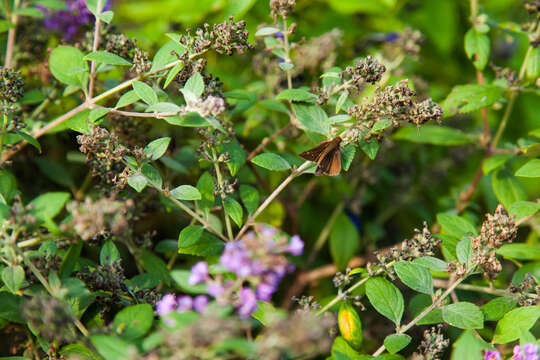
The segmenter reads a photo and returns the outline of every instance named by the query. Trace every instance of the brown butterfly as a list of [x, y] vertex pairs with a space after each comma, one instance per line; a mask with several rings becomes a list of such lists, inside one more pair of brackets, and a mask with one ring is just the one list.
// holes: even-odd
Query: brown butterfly
[[314, 148], [306, 151], [300, 154], [301, 157], [309, 161], [313, 161], [317, 163], [316, 175], [321, 175], [326, 174], [330, 176], [335, 176], [339, 174], [341, 170], [340, 144], [343, 140], [339, 136], [333, 139], [324, 141], [320, 143]]

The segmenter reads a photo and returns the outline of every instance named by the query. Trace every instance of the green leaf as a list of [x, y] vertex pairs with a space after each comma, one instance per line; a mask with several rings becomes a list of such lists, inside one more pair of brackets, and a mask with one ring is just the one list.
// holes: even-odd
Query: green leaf
[[60, 213], [68, 199], [70, 198], [70, 194], [65, 192], [50, 192], [39, 196], [31, 201], [30, 205], [32, 214], [41, 221], [52, 219]]
[[158, 170], [148, 164], [144, 164], [141, 170], [141, 173], [145, 176], [147, 180], [150, 184], [158, 189], [162, 189], [162, 180], [161, 175], [160, 175]]
[[169, 285], [170, 279], [169, 274], [169, 270], [165, 262], [161, 258], [157, 256], [152, 252], [145, 249], [141, 249], [136, 253], [136, 257], [142, 266], [147, 272], [156, 276]]
[[392, 321], [399, 327], [404, 310], [404, 302], [403, 297], [398, 288], [389, 281], [380, 277], [372, 277], [366, 283], [366, 294], [370, 302], [378, 312]]
[[114, 318], [113, 327], [114, 331], [118, 334], [125, 340], [132, 341], [145, 335], [149, 331], [152, 326], [154, 314], [151, 304], [139, 304], [126, 307], [117, 313]]
[[512, 244], [506, 244], [501, 247], [497, 250], [497, 254], [507, 258], [518, 260], [540, 260], [540, 248], [537, 244], [533, 245], [522, 243], [516, 243]]
[[292, 106], [297, 119], [305, 129], [313, 132], [322, 134], [328, 136], [330, 135], [330, 129], [329, 124], [328, 117], [325, 111], [318, 106], [314, 105], [306, 105], [293, 103]]
[[257, 309], [252, 315], [253, 318], [257, 320], [262, 324], [266, 326], [272, 325], [278, 321], [283, 320], [287, 317], [286, 311], [282, 309], [274, 307], [271, 302], [258, 301]]
[[513, 309], [517, 306], [517, 299], [510, 297], [500, 297], [493, 299], [481, 307], [483, 313], [486, 321], [496, 321], [500, 319], [508, 312]]
[[492, 184], [494, 192], [496, 196], [499, 201], [505, 208], [505, 209], [509, 209], [511, 205], [517, 201], [527, 200], [527, 195], [525, 190], [520, 182], [510, 172], [505, 169], [501, 169], [494, 173], [492, 177]]
[[204, 230], [203, 226], [195, 225], [190, 225], [181, 230], [179, 235], [178, 242], [178, 247], [181, 248], [189, 247], [193, 245], [198, 242], [202, 235]]
[[3, 269], [1, 275], [3, 283], [4, 283], [10, 292], [16, 293], [21, 287], [25, 279], [25, 273], [23, 268], [19, 265], [15, 265], [13, 266], [8, 266]]
[[444, 261], [438, 258], [430, 256], [422, 256], [424, 257], [417, 258], [413, 260], [413, 263], [424, 267], [430, 269], [437, 271], [446, 271], [447, 266], [448, 264]]
[[487, 174], [494, 170], [498, 169], [500, 167], [505, 164], [508, 160], [512, 158], [514, 156], [511, 154], [496, 154], [486, 159], [482, 166], [483, 172], [485, 174]]
[[540, 177], [540, 159], [531, 159], [516, 171], [515, 175], [517, 176], [524, 177]]
[[170, 69], [167, 75], [167, 77], [163, 85], [163, 89], [166, 89], [175, 78], [178, 73], [184, 68], [184, 64], [182, 63], [178, 63], [180, 64], [176, 64], [172, 69]]
[[[205, 85], [204, 86], [204, 81], [202, 75], [198, 72], [196, 72], [188, 79], [184, 86], [183, 91], [183, 92], [187, 90], [188, 91], [195, 96], [196, 99], [200, 98], [204, 91]], [[183, 96], [186, 96], [185, 92]]]
[[526, 71], [527, 79], [531, 79], [532, 80], [537, 79], [540, 75], [540, 48], [538, 47], [532, 47], [526, 64]]
[[468, 58], [472, 60], [474, 65], [477, 70], [482, 71], [485, 67], [487, 63], [489, 58], [490, 48], [490, 40], [487, 34], [481, 33], [477, 30], [475, 28], [471, 28], [465, 35], [465, 51], [468, 57]]
[[134, 189], [138, 192], [140, 192], [146, 187], [148, 182], [147, 181], [146, 177], [141, 174], [134, 174], [127, 178], [127, 183]]
[[459, 130], [441, 126], [425, 125], [420, 128], [410, 126], [401, 128], [392, 136], [396, 140], [402, 140], [409, 141], [414, 143], [429, 144], [443, 146], [452, 146], [473, 143], [476, 141], [475, 137], [466, 134]]
[[251, 162], [259, 166], [269, 170], [276, 171], [282, 171], [290, 169], [291, 167], [289, 163], [279, 155], [272, 153], [263, 153], [254, 157]]
[[243, 210], [241, 205], [235, 200], [232, 198], [228, 197], [224, 199], [223, 203], [225, 211], [231, 218], [239, 227], [242, 225], [243, 221]]
[[317, 99], [316, 95], [304, 89], [288, 89], [284, 90], [276, 96], [276, 100], [287, 100], [291, 101], [304, 102], [315, 103]]
[[340, 154], [341, 156], [342, 168], [344, 171], [348, 171], [352, 162], [354, 159], [356, 151], [356, 147], [352, 144], [348, 144], [341, 150]]
[[456, 255], [460, 263], [467, 265], [468, 268], [471, 263], [473, 258], [472, 242], [469, 236], [464, 236], [459, 242], [457, 245], [456, 250]]
[[84, 57], [84, 60], [88, 60], [111, 65], [127, 66], [131, 66], [131, 63], [123, 58], [115, 54], [104, 51], [96, 51], [91, 53], [90, 53]]
[[443, 106], [444, 117], [452, 116], [458, 113], [466, 113], [490, 106], [499, 100], [503, 93], [503, 89], [495, 85], [458, 85], [453, 88], [451, 92], [441, 105]]
[[255, 36], [267, 36], [272, 35], [280, 31], [280, 30], [274, 27], [261, 27], [255, 34]]
[[204, 257], [219, 254], [222, 250], [224, 246], [223, 241], [211, 234], [205, 231], [202, 235], [200, 239], [194, 244], [189, 246], [185, 246], [178, 248], [178, 253]]
[[437, 221], [441, 226], [444, 232], [459, 238], [469, 234], [476, 235], [478, 234], [475, 226], [466, 219], [457, 215], [453, 214], [445, 213], [438, 213], [437, 216]]
[[59, 274], [60, 278], [64, 279], [70, 276], [79, 260], [83, 245], [83, 244], [80, 240], [79, 242], [72, 244], [69, 248], [62, 261], [60, 265]]
[[113, 336], [97, 334], [90, 337], [90, 341], [95, 348], [102, 357], [106, 360], [122, 360], [128, 358], [128, 352], [129, 344], [123, 340]]
[[231, 176], [235, 176], [241, 168], [245, 163], [247, 158], [245, 151], [235, 138], [234, 140], [227, 143], [222, 144], [221, 148], [221, 152], [229, 154], [229, 159], [226, 164], [229, 169]]
[[201, 294], [206, 293], [206, 284], [202, 283], [194, 285], [189, 285], [189, 279], [191, 272], [188, 270], [172, 270], [170, 274], [175, 284], [182, 290], [188, 293], [195, 294]]
[[412, 289], [419, 292], [431, 295], [433, 292], [433, 279], [428, 269], [419, 265], [406, 261], [400, 261], [394, 264], [394, 268], [398, 276], [403, 283]]
[[360, 355], [357, 351], [353, 349], [343, 337], [339, 336], [334, 339], [331, 351], [332, 359], [337, 360], [365, 360], [364, 355]]
[[151, 141], [144, 149], [144, 153], [152, 160], [157, 160], [165, 154], [172, 138], [168, 137], [164, 137]]
[[77, 48], [69, 46], [59, 46], [52, 51], [49, 60], [49, 68], [52, 74], [57, 80], [66, 85], [70, 85], [83, 88], [85, 87], [87, 77], [83, 74], [88, 74], [88, 64], [84, 58], [84, 54]]
[[347, 266], [350, 260], [355, 254], [358, 249], [359, 243], [359, 237], [358, 232], [355, 226], [345, 214], [340, 214], [336, 219], [331, 229], [329, 241], [330, 252], [335, 265], [340, 270], [344, 270]]
[[411, 341], [412, 339], [409, 335], [403, 334], [394, 334], [387, 336], [384, 340], [384, 345], [386, 349], [389, 353], [394, 354], [400, 351], [406, 347]]
[[253, 214], [253, 213], [257, 208], [259, 204], [260, 197], [259, 193], [256, 188], [248, 185], [240, 185], [239, 192], [240, 190], [240, 197], [244, 205], [247, 210], [249, 215]]
[[197, 188], [201, 194], [202, 198], [198, 203], [200, 207], [203, 211], [207, 212], [211, 209], [214, 204], [215, 199], [214, 194], [214, 180], [211, 175], [207, 172], [202, 174], [197, 183]]
[[375, 159], [379, 149], [379, 144], [376, 140], [370, 139], [372, 140], [368, 141], [362, 139], [359, 144], [359, 145], [362, 150], [370, 159], [370, 160], [374, 160]]
[[154, 90], [150, 86], [143, 82], [139, 81], [135, 81], [132, 85], [134, 90], [139, 97], [140, 98], [146, 103], [150, 105], [156, 104], [158, 102], [158, 98], [157, 95]]
[[98, 1], [100, 0], [85, 0], [86, 2], [87, 8], [95, 15], [101, 14], [106, 4], [106, 1], [101, 1], [99, 8], [98, 7]]
[[459, 302], [442, 307], [442, 315], [445, 322], [455, 327], [463, 329], [483, 329], [483, 314], [478, 306], [468, 302]]
[[0, 319], [4, 319], [13, 322], [20, 323], [24, 324], [25, 322], [21, 314], [21, 305], [25, 298], [21, 296], [16, 295], [6, 292], [0, 292], [0, 304], [3, 304], [0, 308]]
[[114, 16], [114, 14], [111, 10], [103, 12], [102, 13], [97, 15], [97, 17], [106, 23], [109, 24], [112, 20]]
[[145, 112], [168, 113], [178, 113], [181, 109], [179, 106], [173, 103], [167, 102], [159, 102], [158, 103], [148, 106], [145, 110]]
[[342, 301], [338, 313], [338, 325], [342, 336], [355, 350], [360, 350], [363, 342], [362, 325], [361, 320], [357, 312], [352, 305], [345, 301]]
[[520, 307], [512, 310], [505, 314], [503, 318], [498, 322], [494, 333], [493, 342], [497, 344], [504, 344], [518, 339], [522, 330], [529, 330], [536, 322], [540, 316], [540, 306], [534, 306]]
[[451, 357], [451, 360], [473, 360], [482, 359], [484, 350], [494, 349], [490, 344], [483, 340], [475, 331], [471, 330], [465, 330], [459, 338], [453, 345], [453, 349]]
[[101, 249], [100, 254], [100, 263], [101, 265], [112, 264], [116, 261], [120, 259], [120, 254], [117, 248], [112, 240], [108, 239], [104, 244]]
[[203, 199], [201, 194], [197, 188], [190, 185], [181, 185], [170, 191], [171, 196], [178, 200], [199, 200]]
[[59, 185], [64, 186], [70, 189], [75, 186], [74, 180], [70, 172], [64, 166], [59, 163], [50, 161], [45, 158], [37, 158], [35, 161], [40, 171], [44, 174], [50, 179]]
[[60, 349], [59, 353], [68, 359], [73, 358], [84, 360], [100, 360], [101, 358], [86, 347], [81, 344], [71, 344], [64, 346]]
[[16, 131], [16, 132], [20, 137], [31, 145], [34, 146], [41, 154], [42, 150], [41, 146], [38, 141], [38, 140], [31, 135], [23, 131], [17, 130]]
[[135, 90], [129, 90], [121, 96], [117, 103], [115, 107], [116, 109], [130, 105], [140, 100], [141, 99]]
[[171, 40], [164, 44], [156, 53], [152, 61], [150, 72], [155, 72], [169, 64], [179, 60], [173, 52], [180, 55], [184, 54], [185, 48], [177, 41]]
[[516, 216], [516, 219], [521, 219], [533, 215], [540, 210], [540, 203], [536, 203], [528, 201], [517, 201], [512, 204], [508, 210], [509, 214]]

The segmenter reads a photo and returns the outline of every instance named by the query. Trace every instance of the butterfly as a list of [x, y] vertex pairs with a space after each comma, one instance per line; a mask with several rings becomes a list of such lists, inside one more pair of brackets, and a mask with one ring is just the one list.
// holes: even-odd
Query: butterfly
[[343, 140], [339, 136], [333, 139], [324, 141], [320, 143], [314, 148], [301, 153], [299, 156], [309, 161], [313, 161], [317, 163], [317, 168], [315, 173], [317, 176], [325, 174], [331, 176], [335, 176], [339, 174], [341, 170], [340, 144]]

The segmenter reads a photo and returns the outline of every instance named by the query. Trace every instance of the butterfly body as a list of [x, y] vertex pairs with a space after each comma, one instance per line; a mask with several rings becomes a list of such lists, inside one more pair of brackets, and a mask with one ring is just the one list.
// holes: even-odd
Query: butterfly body
[[324, 141], [320, 143], [314, 148], [301, 153], [300, 156], [306, 160], [313, 161], [317, 163], [316, 175], [321, 175], [325, 174], [331, 176], [335, 176], [339, 174], [341, 170], [340, 144], [343, 140], [339, 136], [333, 139]]

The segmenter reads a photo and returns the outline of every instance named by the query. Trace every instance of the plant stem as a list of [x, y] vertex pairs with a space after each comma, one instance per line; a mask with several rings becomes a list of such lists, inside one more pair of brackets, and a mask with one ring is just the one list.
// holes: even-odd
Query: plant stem
[[[505, 129], [511, 114], [518, 94], [518, 90], [514, 90], [511, 95], [500, 123], [495, 136], [491, 145], [492, 149], [496, 148], [497, 145], [500, 140]], [[524, 77], [526, 68], [528, 60], [533, 50], [533, 46], [529, 45], [518, 75], [519, 83]], [[537, 24], [536, 33], [538, 36], [540, 33], [540, 26]]]
[[[291, 64], [292, 62], [290, 58], [290, 45], [288, 39], [288, 32], [287, 21], [286, 16], [283, 16], [283, 34], [285, 46], [285, 50], [287, 57], [285, 60], [286, 65], [287, 64]], [[287, 69], [286, 72], [288, 88], [292, 90], [292, 77], [290, 69]]]
[[317, 311], [316, 315], [319, 316], [321, 315], [328, 310], [333, 306], [343, 299], [346, 295], [366, 282], [370, 277], [371, 276], [368, 276], [363, 278], [356, 283], [345, 291], [339, 294], [333, 299], [323, 307]]
[[[103, 100], [120, 91], [131, 86], [136, 81], [138, 81], [165, 70], [167, 70], [184, 61], [182, 60], [177, 60], [157, 69], [146, 73], [126, 81], [107, 91], [93, 98], [88, 99], [87, 101], [79, 105], [63, 115], [59, 117], [42, 128], [31, 134], [36, 139], [42, 136], [52, 129], [60, 125], [79, 113], [89, 108], [100, 101]], [[0, 161], [0, 165], [6, 161], [28, 144], [26, 141], [22, 141], [11, 150], [2, 155]], [[193, 54], [189, 57], [190, 60], [205, 53], [207, 49], [199, 53]]]
[[212, 148], [212, 152], [213, 162], [220, 190], [221, 204], [222, 202], [224, 216], [226, 225], [227, 233], [230, 241], [234, 240], [230, 218], [225, 209], [225, 197], [223, 187], [223, 178], [221, 172], [216, 154], [215, 148]]
[[[100, 39], [100, 26], [101, 22], [100, 18], [96, 14], [95, 19], [95, 26], [92, 51], [95, 52], [98, 50]], [[96, 66], [96, 61], [91, 61], [91, 69], [90, 74], [89, 85], [87, 95], [87, 99], [92, 98], [94, 89], [95, 78]], [[97, 0], [97, 13], [100, 14], [102, 9], [102, 0]]]
[[[6, 68], [11, 68], [12, 66], [14, 49], [16, 38], [16, 32], [18, 20], [18, 16], [16, 12], [20, 5], [21, 0], [14, 0], [13, 4], [13, 8], [11, 10], [7, 15], [10, 19], [12, 26], [8, 32], [8, 38], [7, 42], [5, 59], [4, 66]], [[6, 6], [6, 12], [8, 9]]]
[[[488, 294], [499, 296], [508, 296], [511, 294], [507, 290], [501, 289], [492, 288], [481, 286], [469, 284], [460, 284], [455, 288], [457, 289], [469, 291], [482, 292]], [[449, 282], [441, 279], [434, 279], [434, 286], [440, 288], [449, 288]]]
[[299, 167], [291, 172], [291, 173], [269, 196], [246, 221], [246, 222], [235, 237], [235, 240], [237, 240], [244, 234], [248, 227], [252, 225], [254, 221], [260, 214], [279, 194], [294, 178], [302, 174], [302, 173], [311, 163], [310, 161], [306, 161]]
[[293, 125], [289, 121], [289, 123], [274, 133], [272, 136], [264, 138], [260, 144], [248, 155], [247, 160], [247, 161], [251, 161], [251, 159], [261, 152], [267, 145], [271, 143], [288, 129]]
[[[429, 306], [425, 309], [417, 316], [414, 319], [404, 326], [400, 327], [396, 332], [396, 334], [401, 334], [407, 331], [434, 309], [439, 306], [446, 297], [452, 293], [455, 289], [466, 277], [457, 278], [455, 282], [448, 286], [444, 293], [439, 297]], [[385, 346], [381, 345], [371, 356], [377, 356], [381, 354], [385, 350]]]
[[3, 146], [4, 137], [6, 132], [7, 125], [9, 120], [7, 114], [3, 114], [2, 120], [2, 124], [0, 136], [0, 152], [2, 152]]

